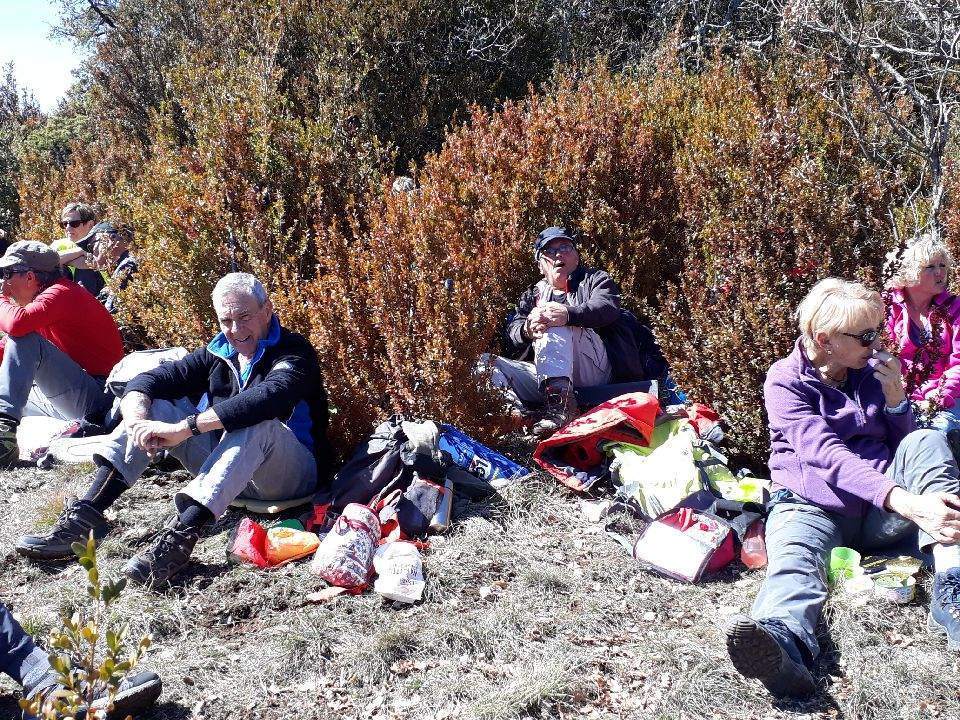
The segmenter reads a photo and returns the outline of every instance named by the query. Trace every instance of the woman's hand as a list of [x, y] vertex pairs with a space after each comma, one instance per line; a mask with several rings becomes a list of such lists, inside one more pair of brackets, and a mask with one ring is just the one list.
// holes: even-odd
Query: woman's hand
[[906, 397], [900, 360], [895, 356], [883, 351], [878, 350], [875, 354], [877, 362], [873, 369], [875, 374], [881, 385], [887, 407], [895, 407], [901, 404]]
[[884, 506], [915, 523], [938, 543], [953, 544], [960, 542], [960, 496], [945, 492], [940, 492], [921, 495], [913, 494], [900, 487], [895, 487], [888, 496]]

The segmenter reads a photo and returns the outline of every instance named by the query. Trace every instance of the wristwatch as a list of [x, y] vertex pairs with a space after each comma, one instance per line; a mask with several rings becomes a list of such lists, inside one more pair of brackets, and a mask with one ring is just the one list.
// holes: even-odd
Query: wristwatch
[[193, 436], [198, 436], [202, 434], [198, 427], [197, 422], [198, 414], [192, 414], [186, 417], [187, 424]]

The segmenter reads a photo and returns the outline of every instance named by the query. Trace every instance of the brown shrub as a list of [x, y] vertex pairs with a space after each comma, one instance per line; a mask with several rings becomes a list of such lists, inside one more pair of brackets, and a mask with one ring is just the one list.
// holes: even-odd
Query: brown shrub
[[[232, 270], [249, 270], [262, 278], [288, 325], [308, 333], [309, 325], [298, 290], [315, 272], [312, 224], [326, 224], [342, 214], [349, 197], [364, 192], [368, 182], [391, 158], [374, 143], [340, 133], [326, 115], [304, 120], [283, 95], [280, 70], [273, 65], [270, 44], [277, 45], [283, 28], [266, 24], [255, 40], [265, 46], [264, 52], [244, 54], [227, 63], [214, 54], [199, 50], [170, 71], [169, 90], [178, 101], [153, 117], [147, 149], [134, 137], [117, 137], [112, 149], [102, 139], [90, 138], [90, 144], [74, 143], [66, 169], [44, 171], [39, 163], [28, 172], [27, 217], [33, 227], [54, 229], [60, 206], [69, 198], [97, 199], [106, 214], [135, 227], [134, 252], [140, 262], [140, 272], [122, 295], [124, 319], [141, 327], [153, 344], [182, 344], [192, 348], [205, 343], [216, 329], [209, 294], [218, 277]], [[217, 20], [230, 28], [242, 23], [222, 16]], [[123, 166], [113, 158], [137, 158]], [[180, 143], [185, 130], [191, 141], [186, 145]], [[119, 168], [126, 171], [107, 173], [103, 168]]]
[[[688, 229], [688, 254], [679, 281], [669, 287], [656, 322], [659, 338], [676, 379], [696, 399], [710, 404], [730, 420], [733, 443], [757, 465], [766, 459], [769, 440], [762, 397], [762, 384], [770, 364], [789, 353], [798, 332], [792, 312], [816, 280], [831, 275], [877, 284], [882, 259], [892, 240], [884, 218], [900, 185], [899, 178], [864, 161], [836, 109], [822, 94], [827, 71], [817, 63], [783, 56], [774, 67], [745, 62], [733, 68], [719, 63], [697, 78], [690, 78], [679, 125], [685, 127], [676, 165], [682, 219]], [[859, 121], [873, 143], [889, 142], [890, 133], [879, 116], [864, 115]]]
[[584, 260], [611, 268], [637, 302], [655, 294], [659, 277], [675, 264], [679, 245], [671, 172], [672, 138], [655, 123], [663, 87], [597, 68], [583, 80], [561, 80], [553, 93], [506, 105], [497, 114], [475, 110], [468, 124], [450, 133], [441, 152], [428, 158], [419, 176], [420, 192], [392, 196], [385, 187], [366, 213], [353, 212], [349, 231], [337, 226], [323, 229], [316, 247], [322, 270], [308, 288], [314, 339], [322, 355], [333, 399], [340, 412], [334, 430], [348, 446], [379, 416], [397, 410], [444, 419], [488, 440], [500, 421], [498, 409], [472, 375], [478, 354], [495, 348], [505, 311], [537, 276], [530, 252], [532, 239], [543, 226], [568, 223], [585, 231]]

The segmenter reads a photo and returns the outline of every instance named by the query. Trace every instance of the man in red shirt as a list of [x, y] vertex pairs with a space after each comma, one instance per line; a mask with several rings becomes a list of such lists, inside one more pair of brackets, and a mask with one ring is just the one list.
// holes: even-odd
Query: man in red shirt
[[76, 283], [61, 275], [59, 254], [47, 245], [34, 241], [21, 241], [11, 245], [0, 260], [0, 330], [7, 335], [0, 344], [0, 466], [17, 460], [16, 428], [24, 415], [42, 415], [67, 420], [90, 418], [99, 420], [110, 407], [111, 397], [103, 391], [106, 376], [123, 355], [122, 341], [115, 320], [93, 296]]

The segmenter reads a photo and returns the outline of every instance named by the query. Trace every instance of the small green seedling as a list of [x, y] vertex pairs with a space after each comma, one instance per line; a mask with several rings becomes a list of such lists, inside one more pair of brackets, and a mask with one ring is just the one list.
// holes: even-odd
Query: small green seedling
[[60, 687], [53, 692], [29, 701], [21, 700], [20, 705], [26, 712], [44, 720], [75, 720], [79, 717], [88, 720], [103, 720], [111, 708], [122, 679], [135, 667], [151, 643], [150, 636], [143, 636], [132, 650], [127, 649], [128, 624], [124, 624], [118, 629], [111, 628], [106, 612], [124, 589], [126, 578], [101, 581], [96, 554], [96, 544], [92, 531], [86, 543], [73, 543], [72, 547], [87, 575], [88, 606], [63, 619], [63, 627], [51, 632], [49, 645], [51, 652], [49, 659]]

